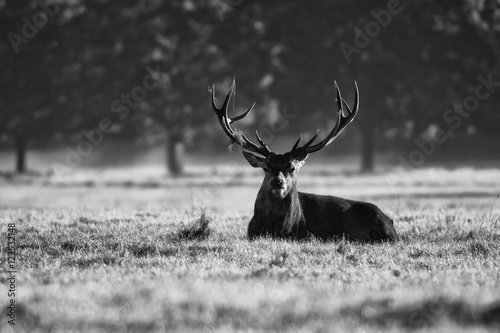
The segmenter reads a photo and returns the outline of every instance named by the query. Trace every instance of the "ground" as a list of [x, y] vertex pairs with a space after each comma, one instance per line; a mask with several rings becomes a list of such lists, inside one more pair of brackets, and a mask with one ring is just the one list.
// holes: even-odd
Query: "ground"
[[[500, 198], [500, 171], [493, 169], [423, 169], [410, 172], [391, 170], [372, 175], [330, 171], [319, 165], [300, 171], [299, 188], [305, 191], [371, 201], [392, 217], [402, 240], [395, 244], [358, 244], [340, 241], [326, 243], [314, 240], [304, 242], [261, 240], [250, 242], [246, 239], [246, 228], [252, 214], [253, 204], [262, 176], [259, 171], [232, 164], [209, 169], [192, 169], [186, 177], [171, 179], [154, 170], [130, 171], [83, 171], [63, 177], [4, 176], [0, 182], [0, 221], [3, 264], [6, 268], [8, 225], [16, 224], [15, 297], [7, 297], [11, 282], [2, 274], [0, 304], [4, 310], [11, 298], [16, 300], [16, 326], [7, 325], [8, 316], [2, 315], [0, 329], [4, 332], [61, 332], [145, 332], [268, 331], [343, 332], [352, 331], [497, 332], [500, 326]], [[199, 228], [193, 223], [200, 222], [210, 222]]]

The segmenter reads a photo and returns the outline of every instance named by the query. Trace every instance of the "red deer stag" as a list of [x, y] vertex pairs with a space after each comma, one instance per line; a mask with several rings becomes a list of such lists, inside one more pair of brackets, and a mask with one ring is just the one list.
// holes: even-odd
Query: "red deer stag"
[[250, 141], [241, 131], [232, 129], [231, 124], [245, 117], [253, 108], [255, 103], [242, 115], [230, 119], [227, 114], [228, 104], [234, 92], [234, 82], [220, 109], [216, 106], [215, 85], [211, 90], [213, 108], [224, 131], [229, 138], [244, 149], [243, 154], [251, 166], [264, 169], [265, 177], [257, 196], [254, 208], [254, 215], [248, 226], [248, 238], [252, 240], [261, 236], [269, 236], [276, 238], [302, 239], [312, 236], [325, 240], [344, 237], [353, 241], [395, 241], [399, 239], [394, 227], [393, 221], [376, 206], [370, 203], [349, 200], [333, 196], [305, 193], [297, 191], [297, 173], [309, 154], [318, 151], [331, 143], [356, 116], [359, 106], [359, 91], [355, 82], [355, 101], [354, 110], [351, 110], [346, 101], [342, 97], [336, 82], [335, 83], [338, 117], [336, 125], [323, 141], [312, 145], [319, 132], [303, 145], [299, 146], [301, 135], [290, 151], [284, 154], [278, 154], [270, 150], [256, 131], [256, 138], [259, 144]]

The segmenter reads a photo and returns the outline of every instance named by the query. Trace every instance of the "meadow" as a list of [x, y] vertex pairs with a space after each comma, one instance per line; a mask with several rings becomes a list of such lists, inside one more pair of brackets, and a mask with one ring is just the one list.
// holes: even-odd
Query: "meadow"
[[[374, 202], [393, 218], [402, 240], [395, 244], [358, 244], [345, 241], [323, 242], [313, 239], [303, 242], [262, 239], [250, 243], [246, 238], [246, 227], [252, 215], [253, 203], [262, 179], [260, 172], [236, 163], [212, 168], [191, 168], [187, 176], [175, 179], [164, 177], [159, 169], [123, 170], [81, 170], [66, 177], [4, 175], [0, 181], [0, 220], [3, 268], [6, 263], [8, 225], [16, 224], [16, 326], [8, 325], [4, 314], [0, 323], [1, 332], [258, 332], [263, 331], [302, 332], [497, 332], [500, 328], [500, 198], [500, 169], [453, 169], [431, 168], [404, 172], [388, 170], [372, 175], [349, 173], [339, 170], [326, 170], [320, 165], [307, 166], [299, 176], [299, 190], [341, 196]], [[3, 273], [0, 285], [0, 304], [5, 313], [9, 283]]]

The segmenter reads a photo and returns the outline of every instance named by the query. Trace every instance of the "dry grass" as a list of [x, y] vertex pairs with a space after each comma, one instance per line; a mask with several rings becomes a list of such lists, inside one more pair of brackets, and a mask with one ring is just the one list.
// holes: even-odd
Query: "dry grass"
[[177, 239], [182, 241], [197, 240], [199, 241], [207, 239], [210, 235], [211, 231], [209, 225], [213, 218], [207, 214], [206, 209], [202, 208], [199, 217], [193, 221], [186, 223], [181, 222], [181, 226], [177, 232]]
[[[216, 169], [177, 180], [146, 176], [139, 180], [123, 182], [117, 175], [114, 183], [104, 183], [91, 175], [74, 177], [58, 183], [45, 179], [0, 179], [0, 230], [2, 258], [5, 254], [7, 225], [15, 222], [17, 229], [17, 322], [15, 332], [204, 332], [216, 331], [361, 332], [498, 332], [500, 328], [500, 225], [498, 170], [471, 171], [419, 170], [399, 177], [395, 185], [387, 182], [387, 174], [370, 175], [349, 175], [313, 167], [298, 182], [302, 190], [371, 201], [381, 206], [394, 220], [402, 241], [396, 244], [356, 244], [342, 241], [325, 243], [318, 241], [296, 242], [266, 239], [247, 242], [246, 231], [261, 175], [251, 169], [246, 173], [236, 168], [228, 175]], [[0, 280], [0, 307], [6, 307], [7, 282], [3, 274]], [[207, 207], [206, 211], [188, 214], [182, 213], [193, 206]], [[0, 332], [10, 332], [3, 315]]]
[[[86, 212], [70, 210], [3, 210], [1, 226], [4, 233], [7, 223], [15, 222], [19, 230], [17, 240], [19, 267], [18, 325], [15, 332], [30, 331], [35, 328], [45, 331], [124, 332], [126, 326], [127, 332], [190, 331], [298, 331], [339, 332], [368, 330], [382, 332], [391, 331], [498, 331], [500, 316], [500, 237], [498, 213], [442, 211], [402, 211], [396, 225], [403, 239], [400, 243], [367, 245], [344, 242], [294, 242], [263, 239], [249, 243], [245, 238], [245, 229], [249, 216], [237, 214], [219, 215], [210, 223], [212, 232], [206, 233], [209, 221], [204, 214], [179, 237], [179, 221], [167, 212], [143, 212], [132, 214], [120, 212]], [[3, 279], [0, 288], [7, 288]]]

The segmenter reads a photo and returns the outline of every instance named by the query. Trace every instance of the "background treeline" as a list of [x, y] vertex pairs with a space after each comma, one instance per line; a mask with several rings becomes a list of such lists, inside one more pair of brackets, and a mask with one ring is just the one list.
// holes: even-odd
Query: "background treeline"
[[[256, 100], [255, 114], [241, 125], [249, 134], [256, 129], [269, 128], [294, 138], [300, 133], [310, 136], [318, 126], [325, 135], [335, 119], [333, 80], [337, 80], [346, 99], [352, 103], [355, 79], [361, 90], [361, 110], [357, 119], [338, 141], [340, 151], [356, 151], [361, 154], [362, 170], [373, 170], [375, 152], [390, 148], [403, 152], [420, 147], [414, 142], [438, 142], [461, 154], [481, 153], [477, 147], [485, 146], [489, 149], [499, 143], [500, 61], [500, 0], [482, 0], [433, 1], [359, 0], [268, 1], [264, 0], [119, 0], [2, 0], [0, 6], [0, 145], [16, 150], [18, 172], [27, 171], [26, 151], [35, 144], [88, 141], [94, 147], [80, 146], [82, 152], [99, 145], [103, 135], [145, 146], [166, 144], [170, 174], [182, 174], [182, 160], [178, 155], [186, 144], [190, 151], [214, 154], [223, 151], [227, 145], [211, 110], [207, 87], [214, 83], [221, 102], [235, 76], [237, 80], [236, 112], [241, 112]], [[467, 111], [460, 111], [458, 104], [465, 104]]]

